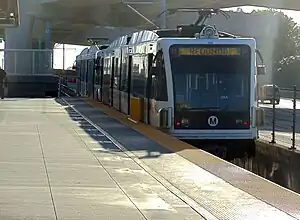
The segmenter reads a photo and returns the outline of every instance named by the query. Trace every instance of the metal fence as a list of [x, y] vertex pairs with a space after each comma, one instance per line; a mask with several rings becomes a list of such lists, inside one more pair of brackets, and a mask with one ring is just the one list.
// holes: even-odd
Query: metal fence
[[45, 74], [54, 74], [53, 67], [53, 50], [26, 49], [2, 49], [0, 55], [2, 59], [2, 65], [5, 69], [8, 74], [28, 75]]
[[[58, 85], [58, 97], [65, 96], [69, 96], [73, 97], [77, 96], [76, 87], [76, 80], [77, 79], [72, 76], [59, 76]], [[72, 80], [72, 82], [70, 84], [70, 80]], [[74, 79], [75, 79], [75, 81], [73, 81]]]
[[[76, 55], [67, 52], [71, 50], [63, 50], [68, 53], [62, 53], [61, 49], [54, 48], [53, 50], [45, 49], [0, 49], [0, 66], [6, 70], [7, 74], [7, 83], [8, 85], [6, 93], [6, 97], [26, 97], [41, 96], [45, 95], [49, 96], [53, 96], [57, 95], [57, 86], [58, 88], [57, 80], [58, 80], [57, 76], [62, 71], [54, 68], [54, 64], [63, 64], [63, 62], [67, 60], [71, 65], [74, 61]], [[67, 81], [74, 87], [73, 82]], [[63, 58], [60, 57], [60, 54], [64, 54]], [[74, 50], [70, 52], [74, 52]]]
[[299, 102], [297, 99], [299, 98], [300, 90], [295, 86], [291, 88], [280, 88], [280, 94], [281, 98], [279, 103], [276, 103], [276, 90], [274, 85], [272, 91], [270, 103], [264, 103], [260, 102], [260, 107], [263, 108], [265, 115], [265, 122], [264, 126], [260, 127], [260, 138], [267, 140], [273, 144], [278, 143], [287, 146], [292, 150], [294, 150], [298, 147], [300, 147], [300, 124], [297, 124], [300, 114]]

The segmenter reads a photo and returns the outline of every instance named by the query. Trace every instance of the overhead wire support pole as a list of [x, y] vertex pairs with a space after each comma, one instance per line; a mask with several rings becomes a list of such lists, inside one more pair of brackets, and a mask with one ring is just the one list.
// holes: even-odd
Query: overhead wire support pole
[[63, 70], [65, 70], [65, 44], [63, 44]]
[[154, 26], [159, 29], [160, 27], [154, 23], [154, 22], [149, 19], [136, 9], [129, 4], [145, 4], [143, 5], [149, 4], [153, 4], [150, 2], [129, 2], [122, 0], [121, 3], [124, 4], [138, 15], [148, 22], [149, 23], [153, 25]]
[[296, 132], [296, 111], [297, 95], [297, 89], [295, 84], [293, 87], [293, 110], [292, 117], [293, 115], [292, 128], [292, 146], [290, 148], [291, 150], [295, 150], [296, 149], [295, 145], [296, 139], [295, 140], [296, 136], [295, 134]]
[[276, 117], [275, 113], [276, 115], [275, 99], [275, 85], [273, 85], [273, 88], [272, 93], [273, 91], [272, 100], [272, 139], [270, 143], [274, 144], [276, 143], [275, 138], [276, 121]]

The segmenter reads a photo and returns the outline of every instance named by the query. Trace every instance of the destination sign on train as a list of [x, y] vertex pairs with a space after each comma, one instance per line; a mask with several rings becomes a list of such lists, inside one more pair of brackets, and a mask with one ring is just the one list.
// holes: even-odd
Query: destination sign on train
[[210, 48], [196, 47], [194, 48], [178, 48], [178, 54], [182, 56], [194, 55], [195, 56], [236, 56], [241, 55], [241, 48], [227, 47], [220, 47], [216, 48], [208, 47]]

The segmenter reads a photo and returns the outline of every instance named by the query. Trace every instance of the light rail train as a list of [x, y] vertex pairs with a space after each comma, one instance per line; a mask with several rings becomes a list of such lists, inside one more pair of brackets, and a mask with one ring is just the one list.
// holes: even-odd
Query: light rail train
[[258, 117], [261, 113], [258, 107], [257, 94], [257, 75], [265, 73], [265, 65], [258, 65], [257, 55], [262, 58], [256, 47], [255, 38], [241, 38], [219, 31], [214, 26], [202, 25], [200, 26], [180, 26], [174, 30], [141, 31], [121, 37], [109, 45], [104, 47], [94, 46], [83, 51], [76, 59], [76, 67], [78, 80], [77, 87], [78, 95], [91, 97], [129, 116], [133, 119], [160, 129], [175, 137], [191, 143], [202, 141], [210, 148], [221, 145], [226, 147], [226, 152], [235, 158], [246, 152], [252, 157], [255, 153], [255, 141], [258, 137], [257, 123], [261, 123]]

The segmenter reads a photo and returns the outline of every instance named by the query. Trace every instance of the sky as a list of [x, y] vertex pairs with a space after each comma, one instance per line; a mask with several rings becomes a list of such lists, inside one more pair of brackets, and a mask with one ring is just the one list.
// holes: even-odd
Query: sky
[[[65, 69], [72, 67], [73, 64], [76, 59], [76, 56], [87, 46], [82, 46], [65, 44]], [[54, 68], [57, 69], [63, 69], [63, 45], [58, 45], [54, 47]]]
[[[68, 45], [66, 43], [65, 48], [65, 63], [64, 67], [66, 68], [71, 67], [76, 59], [76, 57], [85, 47], [86, 46]], [[56, 45], [54, 49], [54, 68], [58, 69], [62, 69], [63, 67], [63, 46], [61, 45]], [[300, 12], [287, 10], [282, 10], [285, 14], [293, 18], [295, 22], [299, 23], [300, 26]], [[244, 7], [240, 7], [244, 12], [249, 13], [256, 9], [263, 9], [265, 8], [248, 6], [242, 6]], [[0, 66], [2, 67], [3, 52], [0, 52]], [[0, 49], [4, 48], [4, 42], [0, 43]], [[238, 8], [236, 7], [232, 8], [228, 8], [231, 10], [235, 10]]]

